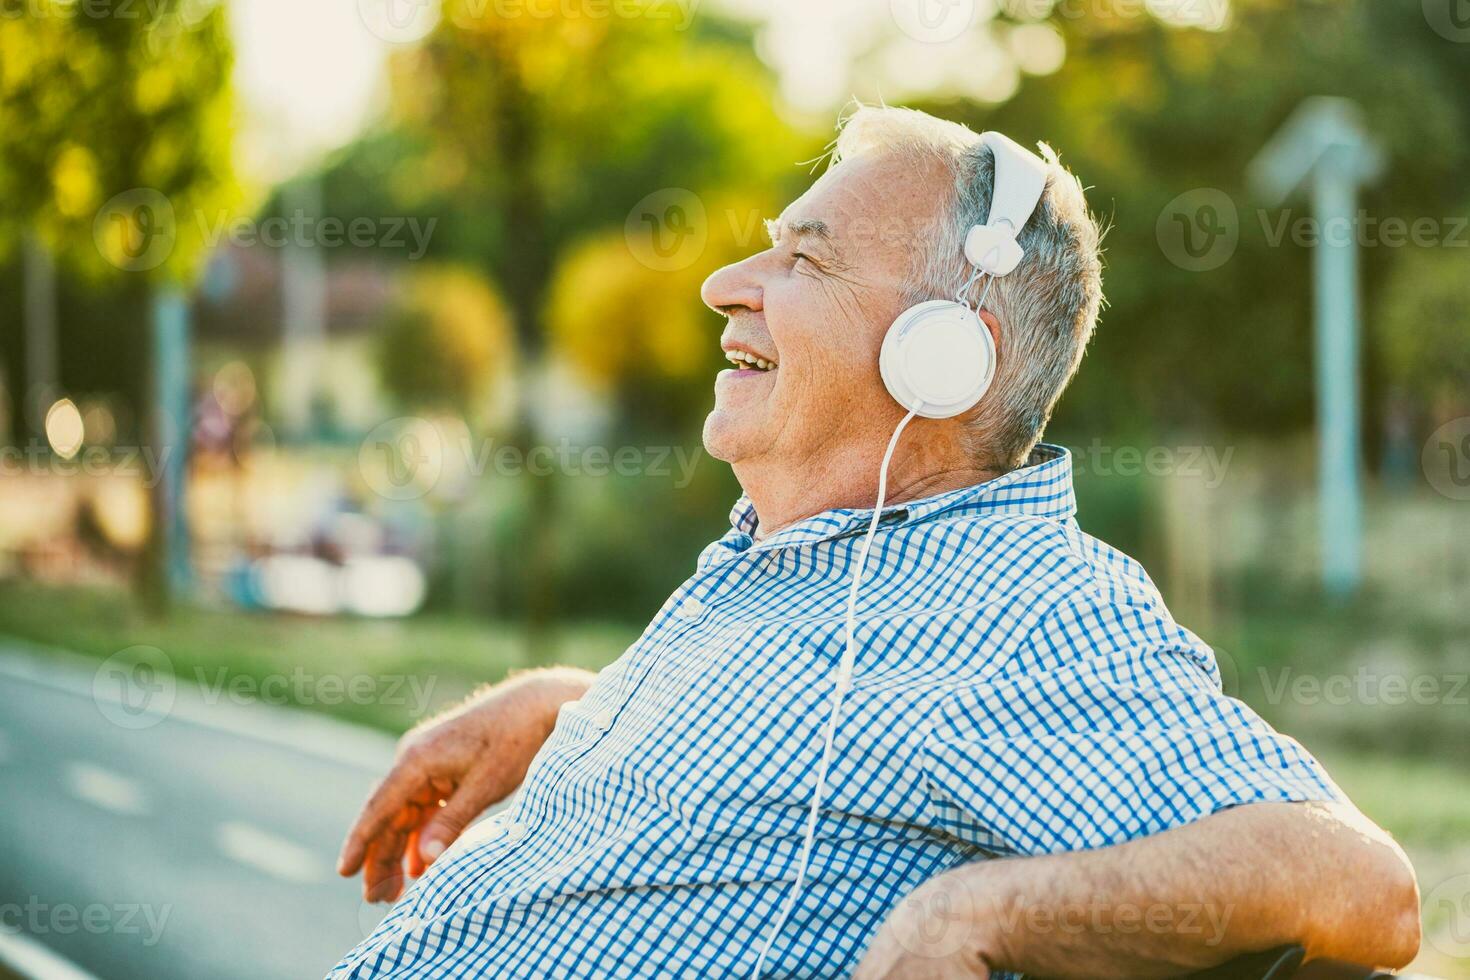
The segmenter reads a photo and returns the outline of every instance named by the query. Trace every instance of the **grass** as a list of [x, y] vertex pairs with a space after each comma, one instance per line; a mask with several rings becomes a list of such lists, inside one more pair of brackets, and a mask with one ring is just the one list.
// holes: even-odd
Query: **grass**
[[[318, 619], [181, 606], [164, 621], [151, 620], [138, 613], [126, 591], [91, 588], [55, 588], [13, 581], [0, 583], [0, 633], [102, 659], [139, 644], [161, 650], [178, 676], [210, 685], [230, 684], [232, 690], [259, 690], [302, 706], [395, 733], [407, 729], [423, 714], [458, 700], [478, 685], [503, 678], [508, 671], [545, 664], [530, 652], [519, 628], [459, 618], [426, 616], [394, 621]], [[623, 625], [578, 624], [558, 631], [552, 662], [596, 669], [615, 658], [637, 634]]]

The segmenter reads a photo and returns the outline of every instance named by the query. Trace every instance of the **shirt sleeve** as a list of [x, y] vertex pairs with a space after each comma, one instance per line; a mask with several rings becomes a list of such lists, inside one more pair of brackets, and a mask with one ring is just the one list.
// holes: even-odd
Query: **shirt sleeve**
[[921, 752], [932, 815], [939, 829], [996, 854], [1034, 855], [1100, 847], [1158, 833], [1239, 804], [1344, 799], [1340, 790], [1298, 742], [1275, 731], [1244, 704], [1221, 693], [1212, 651], [1156, 605], [1113, 601], [1090, 594], [1070, 598], [1043, 617], [1020, 651], [999, 672], [950, 694], [940, 705]]

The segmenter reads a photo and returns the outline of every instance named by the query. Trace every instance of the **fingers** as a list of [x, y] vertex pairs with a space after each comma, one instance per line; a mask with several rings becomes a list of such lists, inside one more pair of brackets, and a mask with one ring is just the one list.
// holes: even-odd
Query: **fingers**
[[364, 895], [369, 902], [394, 901], [402, 891], [404, 880], [403, 856], [409, 839], [421, 821], [421, 810], [416, 805], [408, 805], [398, 812], [391, 821], [368, 845], [363, 865]]
[[496, 799], [492, 781], [482, 775], [468, 780], [460, 786], [437, 811], [431, 809], [428, 821], [417, 836], [417, 855], [426, 867], [441, 855], [463, 832], [466, 827]]
[[347, 836], [338, 860], [338, 873], [345, 877], [355, 874], [363, 864], [370, 843], [380, 836], [415, 796], [426, 788], [417, 766], [403, 760], [395, 765], [369, 796]]
[[413, 879], [422, 875], [427, 866], [420, 853], [420, 830], [415, 830], [410, 834], [406, 845], [405, 856], [408, 876]]

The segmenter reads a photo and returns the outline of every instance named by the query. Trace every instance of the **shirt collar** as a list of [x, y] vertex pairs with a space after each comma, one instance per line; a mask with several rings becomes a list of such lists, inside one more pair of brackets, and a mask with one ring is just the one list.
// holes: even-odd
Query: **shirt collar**
[[[1036, 447], [1025, 465], [991, 480], [912, 501], [884, 506], [881, 522], [885, 525], [909, 525], [938, 517], [982, 514], [1031, 516], [1064, 521], [1076, 513], [1071, 454], [1065, 447], [1042, 443]], [[865, 529], [872, 516], [872, 509], [832, 509], [797, 522], [759, 542], [758, 548], [764, 549], [825, 540]], [[705, 551], [707, 559], [743, 552], [755, 546], [754, 537], [759, 521], [752, 501], [742, 494], [730, 512], [731, 531]]]

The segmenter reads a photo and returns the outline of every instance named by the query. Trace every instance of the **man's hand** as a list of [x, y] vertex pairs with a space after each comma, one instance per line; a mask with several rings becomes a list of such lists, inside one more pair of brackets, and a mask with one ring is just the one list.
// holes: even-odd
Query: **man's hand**
[[370, 901], [393, 901], [403, 890], [405, 855], [408, 875], [416, 877], [439, 856], [482, 811], [515, 791], [524, 778], [531, 761], [552, 730], [559, 706], [584, 694], [595, 675], [583, 671], [560, 669], [526, 673], [476, 693], [460, 706], [410, 731], [399, 742], [395, 764], [365, 802], [345, 841], [338, 863], [338, 873], [346, 877], [364, 869], [364, 896]]

